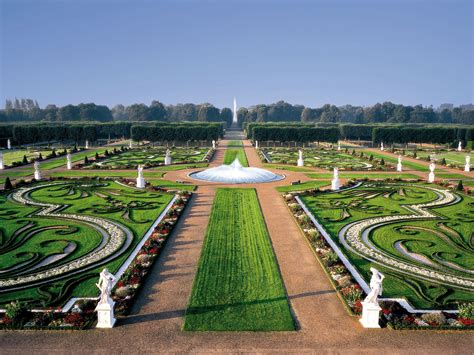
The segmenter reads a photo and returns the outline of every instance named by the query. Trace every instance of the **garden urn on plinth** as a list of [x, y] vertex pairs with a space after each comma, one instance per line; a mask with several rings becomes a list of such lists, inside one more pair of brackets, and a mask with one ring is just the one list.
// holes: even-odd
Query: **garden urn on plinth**
[[299, 157], [297, 162], [297, 166], [299, 167], [303, 167], [304, 165], [303, 153], [302, 150], [299, 150]]
[[115, 325], [116, 320], [114, 316], [114, 307], [115, 303], [110, 296], [113, 284], [116, 279], [114, 275], [112, 274], [105, 268], [100, 274], [99, 282], [96, 285], [99, 289], [101, 293], [99, 299], [99, 301], [95, 309], [98, 313], [98, 319], [97, 328], [111, 328]]

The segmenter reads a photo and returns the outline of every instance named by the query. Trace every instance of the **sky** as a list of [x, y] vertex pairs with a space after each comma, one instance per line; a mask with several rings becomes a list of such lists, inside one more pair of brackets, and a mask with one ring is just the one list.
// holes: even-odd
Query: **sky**
[[153, 99], [167, 104], [211, 102], [218, 107], [232, 107], [233, 96], [237, 98], [238, 106], [247, 106], [263, 103], [268, 104], [281, 100], [317, 108], [326, 103], [341, 105], [349, 104], [366, 106], [385, 101], [410, 105], [420, 104], [437, 106], [446, 102], [457, 105], [474, 102], [473, 62], [474, 1], [409, 0], [349, 1], [262, 1], [188, 1], [36, 0], [0, 0], [0, 108], [7, 98], [35, 98], [42, 108], [48, 104], [64, 105], [91, 102], [107, 105], [141, 103], [150, 104]]

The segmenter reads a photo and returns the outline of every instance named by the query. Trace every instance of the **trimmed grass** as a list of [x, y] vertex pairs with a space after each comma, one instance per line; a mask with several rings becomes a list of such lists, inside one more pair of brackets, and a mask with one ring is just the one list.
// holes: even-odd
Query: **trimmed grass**
[[196, 186], [191, 184], [182, 184], [178, 183], [168, 180], [163, 180], [159, 179], [161, 180], [155, 180], [151, 182], [152, 185], [156, 187], [161, 187], [169, 189], [173, 189], [185, 191], [194, 191], [196, 188]]
[[447, 173], [437, 173], [436, 176], [440, 178], [449, 179], [462, 179], [460, 180], [467, 179], [474, 179], [474, 175], [473, 177], [469, 177], [461, 174]]
[[270, 331], [295, 329], [284, 287], [275, 258], [256, 193], [254, 189], [238, 189], [226, 188], [217, 190], [206, 234], [198, 269], [185, 319], [184, 330], [197, 331]]
[[323, 186], [329, 185], [331, 183], [328, 181], [308, 181], [310, 182], [305, 182], [297, 185], [293, 185], [277, 187], [278, 192], [285, 192], [300, 191], [319, 188]]
[[150, 168], [149, 171], [175, 171], [188, 169], [197, 168], [203, 168], [208, 167], [209, 163], [191, 163], [189, 164], [180, 164], [164, 166]]
[[[363, 150], [364, 154], [369, 156], [373, 155], [374, 158], [379, 159], [383, 158], [385, 161], [395, 166], [398, 162], [398, 158], [388, 154], [390, 153], [383, 153], [367, 152]], [[404, 160], [402, 161], [402, 165], [405, 169], [407, 168], [420, 171], [428, 172], [429, 168], [426, 166], [417, 163]]]
[[[56, 177], [110, 177], [116, 177], [137, 178], [137, 171], [126, 171], [104, 170], [66, 170], [68, 171], [52, 172], [49, 176]], [[155, 171], [144, 170], [144, 178], [160, 178], [164, 176], [164, 172], [153, 172]]]
[[[248, 167], [248, 163], [243, 145], [241, 141], [230, 141], [225, 152], [224, 159], [224, 164], [230, 164], [237, 158], [238, 158], [243, 167]], [[233, 147], [231, 148], [229, 150], [229, 147]]]
[[271, 168], [280, 170], [284, 170], [298, 172], [309, 172], [314, 171], [314, 170], [307, 168], [300, 167], [287, 165], [282, 165], [265, 163], [265, 164], [262, 165], [266, 168]]
[[[375, 172], [361, 173], [339, 172], [340, 178], [355, 178], [362, 179], [366, 178], [373, 179], [383, 179], [390, 178], [399, 179], [397, 178], [406, 179], [419, 179], [420, 177], [416, 175], [412, 174], [402, 173], [383, 173]], [[308, 174], [304, 174], [310, 178], [319, 179], [332, 179], [333, 175], [332, 173], [310, 173]]]

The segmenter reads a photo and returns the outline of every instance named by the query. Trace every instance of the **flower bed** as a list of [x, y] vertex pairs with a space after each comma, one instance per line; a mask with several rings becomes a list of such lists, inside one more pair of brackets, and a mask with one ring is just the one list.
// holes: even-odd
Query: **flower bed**
[[[361, 314], [362, 308], [361, 302], [364, 296], [364, 291], [336, 253], [320, 233], [309, 217], [295, 198], [295, 194], [283, 194], [284, 199], [321, 265], [328, 276], [336, 291], [348, 311], [352, 315], [357, 315]], [[474, 329], [474, 303], [470, 303], [459, 305], [459, 314], [441, 312], [419, 313], [410, 313], [396, 302], [381, 302], [382, 311], [381, 324], [394, 329]], [[313, 194], [315, 190], [302, 192], [301, 194]]]

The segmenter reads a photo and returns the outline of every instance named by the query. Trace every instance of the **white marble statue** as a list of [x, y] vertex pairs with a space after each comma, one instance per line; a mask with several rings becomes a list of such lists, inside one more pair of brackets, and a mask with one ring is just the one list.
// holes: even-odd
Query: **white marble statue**
[[3, 170], [4, 169], [3, 154], [4, 153], [0, 152], [0, 170]]
[[166, 150], [165, 161], [165, 165], [170, 165], [172, 164], [171, 151], [172, 150], [168, 149]]
[[429, 183], [433, 183], [435, 180], [435, 176], [434, 172], [435, 170], [435, 166], [434, 162], [431, 162], [429, 166], [430, 173], [429, 173], [428, 177], [428, 181]]
[[129, 143], [129, 147], [130, 149], [133, 148], [133, 140], [130, 140]]
[[67, 163], [67, 169], [70, 170], [72, 169], [72, 157], [70, 153], [67, 153], [66, 157]]
[[11, 141], [9, 138], [7, 141], [7, 149], [10, 150], [11, 150]]
[[255, 141], [255, 148], [258, 149], [259, 149], [259, 146], [258, 141]]
[[99, 281], [96, 285], [100, 291], [99, 301], [96, 307], [96, 311], [98, 312], [98, 319], [97, 328], [112, 328], [114, 325], [116, 320], [114, 317], [114, 306], [115, 302], [111, 299], [111, 292], [114, 282], [116, 279], [114, 275], [109, 272], [105, 267], [99, 277]]
[[337, 150], [340, 151], [341, 150], [341, 146], [339, 141], [338, 144]]
[[299, 157], [297, 162], [297, 166], [299, 167], [303, 167], [304, 165], [303, 155], [303, 151], [301, 150], [299, 150]]
[[139, 188], [145, 188], [146, 185], [145, 180], [143, 174], [143, 167], [142, 165], [138, 165], [137, 172], [138, 170], [138, 175], [136, 181], [136, 187]]
[[360, 320], [361, 324], [366, 328], [380, 328], [379, 324], [379, 320], [381, 308], [378, 303], [378, 297], [382, 295], [383, 288], [382, 283], [385, 276], [378, 271], [374, 267], [370, 268], [372, 275], [370, 282], [370, 290], [368, 294], [362, 303], [362, 316]]
[[465, 160], [465, 164], [464, 171], [466, 172], [470, 172], [470, 156], [468, 155], [466, 155]]
[[382, 151], [384, 151], [384, 147], [383, 142], [381, 142], [380, 149]]
[[215, 149], [216, 149], [216, 141], [214, 140], [212, 140], [212, 148]]
[[338, 168], [336, 167], [335, 166], [333, 174], [333, 178], [331, 182], [331, 189], [334, 190], [339, 190], [340, 188], [340, 182], [338, 172]]
[[40, 167], [40, 165], [39, 161], [35, 161], [34, 166], [33, 164], [34, 168], [34, 176], [35, 180], [41, 180], [41, 174], [39, 169]]
[[89, 142], [87, 139], [85, 142], [85, 149], [89, 149]]
[[457, 150], [460, 152], [462, 151], [462, 143], [463, 142], [459, 141]]
[[402, 172], [402, 157], [400, 154], [398, 157], [398, 161], [396, 170], [399, 172]]

